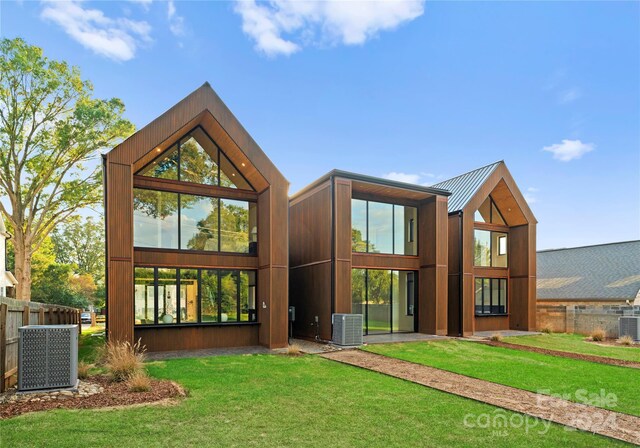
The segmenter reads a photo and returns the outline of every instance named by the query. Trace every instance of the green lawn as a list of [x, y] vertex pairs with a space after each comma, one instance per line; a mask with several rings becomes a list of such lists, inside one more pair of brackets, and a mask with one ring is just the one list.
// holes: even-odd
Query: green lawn
[[505, 338], [504, 342], [548, 349], [591, 355], [609, 357], [624, 360], [635, 361], [640, 362], [640, 346], [631, 347], [621, 346], [605, 346], [590, 342], [585, 341], [586, 336], [573, 334], [554, 333], [531, 336], [518, 336]]
[[[473, 424], [480, 415], [493, 417], [503, 412], [493, 407], [379, 374], [329, 361], [315, 356], [291, 357], [275, 355], [255, 355], [183, 359], [149, 363], [148, 370], [154, 376], [178, 381], [189, 390], [189, 396], [176, 406], [154, 406], [112, 410], [59, 410], [22, 416], [0, 422], [0, 445], [14, 448], [41, 446], [72, 447], [97, 447], [110, 446], [145, 447], [234, 446], [347, 447], [466, 446], [470, 447], [619, 446], [624, 444], [609, 439], [547, 423], [549, 432], [541, 434], [542, 422], [528, 429], [517, 424], [507, 429], [473, 428], [464, 425], [465, 419]], [[519, 416], [505, 411], [506, 417]]]
[[365, 350], [454, 372], [534, 392], [558, 394], [568, 394], [574, 399], [580, 390], [590, 394], [600, 394], [603, 389], [606, 394], [613, 393], [618, 397], [614, 407], [605, 402], [603, 407], [617, 411], [640, 416], [640, 370], [636, 369], [612, 366], [486, 345], [479, 343], [455, 340], [436, 341], [367, 346]]

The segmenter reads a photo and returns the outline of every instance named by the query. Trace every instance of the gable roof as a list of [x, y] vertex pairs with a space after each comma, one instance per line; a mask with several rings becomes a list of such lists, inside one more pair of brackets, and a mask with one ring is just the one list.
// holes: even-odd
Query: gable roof
[[452, 192], [448, 200], [448, 212], [451, 213], [463, 210], [468, 203], [473, 197], [478, 190], [487, 180], [499, 165], [505, 163], [502, 161], [496, 162], [432, 185], [433, 188], [443, 189]]
[[[288, 188], [288, 181], [277, 168], [216, 93], [208, 82], [204, 84], [181, 100], [161, 115], [140, 129], [104, 155], [109, 162], [125, 165], [133, 165], [136, 169], [147, 164], [160, 152], [164, 151], [176, 140], [199, 125], [209, 134], [227, 157], [239, 168], [248, 165], [241, 173], [257, 188], [257, 183], [263, 183], [261, 190], [269, 184], [277, 183]], [[256, 182], [256, 177], [262, 181]]]
[[572, 248], [546, 250], [537, 252], [537, 299], [607, 299], [614, 300], [626, 299], [633, 300], [638, 294], [640, 290], [640, 240]]

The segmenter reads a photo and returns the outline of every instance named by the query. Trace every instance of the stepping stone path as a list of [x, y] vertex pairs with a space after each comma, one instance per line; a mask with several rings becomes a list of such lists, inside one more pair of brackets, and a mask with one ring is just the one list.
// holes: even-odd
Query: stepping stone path
[[640, 445], [640, 417], [633, 416], [519, 389], [465, 376], [435, 368], [359, 350], [344, 350], [320, 355], [324, 358], [407, 380], [418, 384], [520, 413], [624, 441]]

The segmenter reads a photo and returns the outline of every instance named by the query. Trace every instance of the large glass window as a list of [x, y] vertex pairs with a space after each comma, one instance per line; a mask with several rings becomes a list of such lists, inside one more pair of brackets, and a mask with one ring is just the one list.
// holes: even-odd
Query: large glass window
[[408, 206], [356, 199], [352, 199], [352, 252], [362, 252], [407, 255], [417, 255], [417, 208]]
[[496, 224], [503, 225], [507, 225], [503, 217], [492, 198], [489, 196], [481, 205], [475, 213], [474, 218], [476, 222]]
[[239, 306], [238, 297], [238, 273], [235, 271], [230, 271], [224, 270], [220, 272], [220, 281], [221, 313], [221, 322], [233, 322], [238, 321], [238, 310]]
[[237, 189], [254, 190], [234, 165], [218, 147], [202, 128], [198, 127], [183, 137], [174, 145], [137, 173], [138, 175], [163, 179], [168, 179]]
[[158, 324], [172, 324], [177, 322], [177, 317], [178, 307], [177, 303], [178, 299], [177, 270], [173, 269], [160, 268], [157, 270], [158, 310]]
[[135, 325], [157, 325], [213, 323], [257, 322], [256, 292], [257, 284], [257, 275], [255, 271], [184, 268], [180, 269], [135, 267]]
[[257, 204], [252, 202], [164, 192], [134, 188], [134, 246], [188, 250], [213, 251], [257, 254]]
[[136, 324], [154, 324], [156, 312], [155, 289], [155, 273], [153, 268], [146, 268], [136, 267], [134, 271], [134, 315]]
[[352, 199], [352, 211], [351, 215], [352, 225], [352, 248], [353, 252], [367, 252], [367, 201], [355, 199]]
[[474, 262], [475, 266], [484, 267], [507, 267], [508, 237], [507, 233], [484, 230], [478, 229], [474, 229]]
[[218, 310], [219, 308], [219, 290], [218, 283], [219, 279], [217, 270], [201, 270], [201, 322], [219, 322]]
[[219, 198], [214, 198], [182, 194], [180, 197], [181, 202], [180, 213], [180, 221], [181, 225], [180, 232], [180, 248], [194, 250], [219, 251], [218, 240], [219, 235], [218, 228], [218, 218]]
[[363, 314], [363, 334], [374, 334], [398, 332], [408, 332], [415, 331], [415, 319], [414, 314], [416, 290], [416, 273], [411, 271], [383, 270], [373, 269], [352, 269], [352, 314]]
[[507, 313], [508, 308], [507, 279], [501, 278], [475, 278], [475, 315], [503, 315]]
[[140, 189], [135, 188], [133, 201], [134, 215], [134, 246], [139, 247], [163, 248], [178, 249], [178, 194], [174, 193]]
[[180, 269], [180, 322], [183, 323], [189, 323], [198, 322], [198, 269]]

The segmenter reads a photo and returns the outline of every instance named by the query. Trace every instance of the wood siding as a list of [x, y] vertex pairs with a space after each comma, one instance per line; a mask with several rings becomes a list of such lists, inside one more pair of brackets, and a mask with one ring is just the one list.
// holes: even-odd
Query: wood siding
[[[286, 347], [287, 343], [288, 269], [288, 183], [209, 85], [205, 84], [105, 155], [105, 182], [107, 242], [107, 301], [109, 337], [133, 342], [134, 338], [133, 265], [150, 266], [250, 269], [258, 269], [257, 307], [258, 323], [254, 325], [226, 327], [197, 326], [179, 327], [135, 328], [135, 337], [141, 336], [150, 351], [261, 344], [270, 348]], [[169, 191], [256, 201], [258, 205], [258, 255], [227, 254], [156, 249], [133, 249], [133, 186]], [[196, 126], [201, 126], [214, 140], [224, 153], [257, 191], [253, 192], [180, 182], [139, 177], [133, 175]]]
[[332, 219], [331, 182], [327, 181], [304, 195], [291, 201], [289, 210], [290, 234], [289, 248], [290, 264], [290, 304], [296, 308], [296, 319], [292, 326], [295, 335], [312, 339], [317, 335], [326, 340], [331, 339], [332, 263], [331, 241], [332, 237]]

